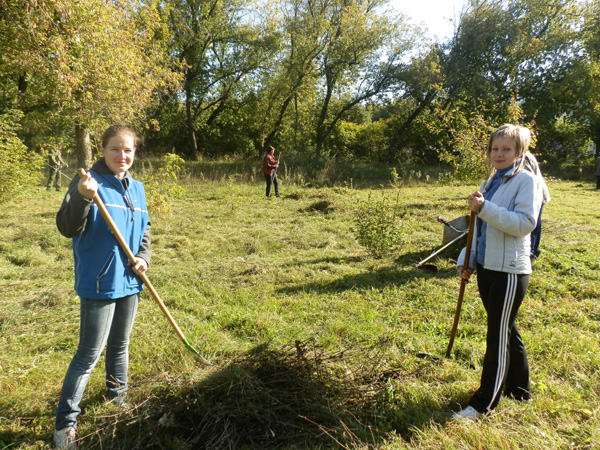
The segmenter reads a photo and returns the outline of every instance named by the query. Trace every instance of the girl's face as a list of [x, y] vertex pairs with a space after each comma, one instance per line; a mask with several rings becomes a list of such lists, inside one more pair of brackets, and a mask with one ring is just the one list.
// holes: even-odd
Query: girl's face
[[501, 137], [497, 137], [492, 142], [490, 154], [490, 158], [495, 169], [500, 170], [506, 169], [514, 164], [518, 158], [518, 155], [516, 145], [516, 141], [513, 139]]
[[133, 163], [135, 151], [133, 136], [127, 135], [117, 135], [110, 138], [106, 146], [102, 148], [102, 153], [107, 165], [112, 172], [121, 177], [130, 168]]

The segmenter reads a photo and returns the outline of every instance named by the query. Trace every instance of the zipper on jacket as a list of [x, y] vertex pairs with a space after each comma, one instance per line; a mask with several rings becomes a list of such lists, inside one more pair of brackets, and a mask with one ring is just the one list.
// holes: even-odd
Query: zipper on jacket
[[127, 193], [129, 185], [129, 181], [125, 178], [121, 180], [119, 180], [119, 182], [123, 189], [123, 198], [126, 205], [130, 210], [132, 215], [131, 217], [131, 221], [135, 221], [135, 209], [129, 198]]
[[130, 210], [132, 215], [131, 220], [132, 221], [136, 220], [134, 218], [135, 209], [127, 195], [126, 191], [123, 195], [124, 200], [126, 204]]

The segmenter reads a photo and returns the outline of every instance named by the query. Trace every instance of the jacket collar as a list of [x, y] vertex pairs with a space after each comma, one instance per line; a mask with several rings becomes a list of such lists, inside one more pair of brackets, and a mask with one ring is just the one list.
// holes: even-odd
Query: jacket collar
[[[518, 173], [518, 169], [519, 165], [517, 161], [510, 170], [507, 170], [502, 176], [502, 182], [506, 182], [507, 181], [511, 178]], [[485, 193], [488, 190], [494, 178], [496, 178], [496, 173], [493, 174], [495, 175], [490, 176], [485, 182], [483, 188]]]

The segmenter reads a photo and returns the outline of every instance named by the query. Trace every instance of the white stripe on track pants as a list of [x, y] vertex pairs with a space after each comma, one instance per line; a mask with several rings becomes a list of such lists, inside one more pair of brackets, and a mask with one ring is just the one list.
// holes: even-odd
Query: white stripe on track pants
[[484, 413], [489, 412], [496, 407], [504, 390], [505, 394], [520, 400], [526, 400], [531, 399], [529, 383], [529, 368], [525, 348], [516, 324], [518, 310], [525, 296], [529, 282], [529, 275], [515, 274], [487, 270], [477, 264], [477, 280], [479, 292], [487, 314], [487, 326], [486, 348], [480, 386], [469, 403], [478, 411]]

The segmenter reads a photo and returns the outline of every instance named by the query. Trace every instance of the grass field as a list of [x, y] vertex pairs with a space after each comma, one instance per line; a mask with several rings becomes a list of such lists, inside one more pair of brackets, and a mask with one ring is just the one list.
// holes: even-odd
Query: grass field
[[[434, 273], [415, 268], [415, 264], [440, 247], [443, 230], [436, 216], [452, 219], [467, 213], [465, 197], [477, 186], [441, 185], [433, 180], [357, 189], [351, 182], [337, 187], [315, 188], [282, 173], [281, 199], [266, 199], [259, 177], [226, 177], [216, 181], [195, 175], [181, 179], [186, 192], [171, 202], [172, 216], [152, 217], [153, 257], [148, 275], [187, 338], [212, 364], [202, 366], [181, 343], [147, 292], [143, 294], [131, 344], [129, 407], [119, 410], [104, 400], [103, 359], [93, 372], [83, 402], [78, 431], [83, 449], [445, 449], [600, 449], [600, 195], [590, 182], [551, 181], [552, 202], [545, 207], [542, 248], [518, 322], [529, 353], [534, 400], [524, 404], [504, 398], [495, 412], [477, 423], [450, 422], [450, 414], [465, 404], [478, 384], [485, 344], [485, 316], [473, 283], [468, 285], [452, 359], [444, 357], [460, 284], [453, 265], [459, 246], [451, 246], [432, 261], [439, 269]], [[60, 385], [77, 345], [79, 310], [73, 287], [71, 243], [57, 232], [53, 219], [64, 194], [37, 187], [22, 193], [0, 208], [0, 449], [49, 449]], [[357, 203], [384, 197], [411, 213], [410, 241], [398, 252], [375, 260], [358, 244], [352, 227]]]

